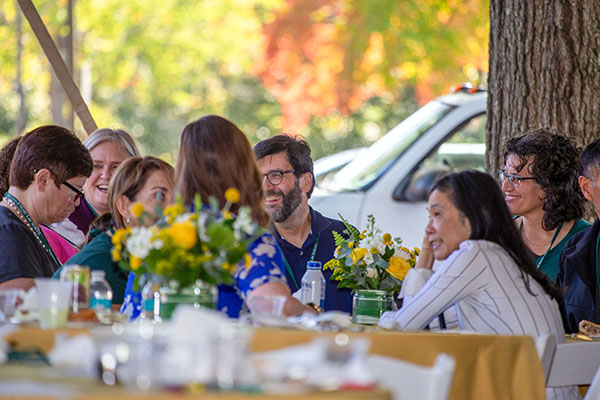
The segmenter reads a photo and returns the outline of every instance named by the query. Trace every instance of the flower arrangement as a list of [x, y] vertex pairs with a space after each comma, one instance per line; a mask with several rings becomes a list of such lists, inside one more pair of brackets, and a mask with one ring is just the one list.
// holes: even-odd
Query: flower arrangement
[[[245, 206], [239, 208], [236, 216], [230, 210], [231, 206], [239, 201], [240, 195], [238, 189], [230, 188], [225, 193], [226, 203], [223, 209], [219, 208], [218, 200], [211, 196], [208, 205], [203, 205], [199, 196], [196, 196], [193, 211], [186, 212], [180, 201], [161, 210], [155, 210], [155, 215], [159, 216], [158, 224], [150, 226], [141, 226], [116, 230], [112, 238], [113, 247], [112, 257], [123, 269], [134, 271], [136, 275], [135, 289], [139, 290], [138, 278], [149, 273], [162, 276], [170, 281], [175, 281], [180, 290], [200, 280], [213, 285], [233, 283], [232, 273], [240, 261], [244, 260], [246, 268], [250, 267], [250, 258], [246, 247], [262, 233], [258, 224], [252, 220], [250, 208]], [[142, 205], [138, 203], [132, 206], [132, 213], [143, 222], [157, 219], [146, 211]]]
[[401, 288], [402, 282], [409, 269], [414, 266], [420, 251], [416, 246], [412, 251], [402, 245], [402, 238], [392, 238], [389, 233], [382, 234], [381, 230], [375, 226], [375, 218], [369, 214], [366, 229], [361, 233], [340, 215], [341, 219], [346, 227], [343, 233], [347, 235], [348, 239], [337, 232], [333, 231], [336, 247], [334, 258], [326, 263], [323, 268], [333, 269], [332, 279], [339, 281], [338, 286], [350, 288], [357, 290], [366, 289], [390, 292], [398, 292]]

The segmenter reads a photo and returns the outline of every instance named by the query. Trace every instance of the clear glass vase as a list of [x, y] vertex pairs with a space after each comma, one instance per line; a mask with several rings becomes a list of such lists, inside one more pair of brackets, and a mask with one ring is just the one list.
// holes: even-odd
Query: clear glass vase
[[160, 314], [163, 319], [170, 319], [174, 311], [178, 305], [183, 304], [191, 305], [195, 308], [204, 307], [215, 309], [217, 300], [217, 287], [198, 280], [195, 284], [181, 289], [176, 286], [170, 285], [164, 285], [161, 289], [161, 310]]
[[393, 293], [380, 290], [356, 290], [353, 296], [352, 318], [352, 322], [358, 324], [364, 324], [373, 325], [377, 323], [381, 315], [386, 311], [391, 311], [395, 309], [395, 304], [393, 298]]

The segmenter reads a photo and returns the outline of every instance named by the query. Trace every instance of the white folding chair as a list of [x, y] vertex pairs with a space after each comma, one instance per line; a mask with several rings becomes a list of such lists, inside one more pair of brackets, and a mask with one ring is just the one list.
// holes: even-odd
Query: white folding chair
[[547, 387], [556, 387], [591, 384], [597, 371], [600, 366], [600, 342], [593, 342], [582, 342], [558, 344], [555, 351], [547, 382]]
[[544, 375], [544, 380], [547, 381], [552, 363], [557, 344], [556, 343], [556, 336], [551, 333], [546, 333], [546, 334], [539, 336], [536, 341], [536, 348], [541, 361], [542, 366]]
[[600, 368], [599, 368], [595, 375], [593, 380], [585, 395], [584, 400], [599, 400], [600, 398]]
[[455, 361], [453, 357], [444, 353], [440, 353], [435, 360], [433, 367], [425, 367], [399, 360], [377, 355], [370, 355], [367, 360], [368, 367], [379, 382], [382, 387], [392, 392], [394, 400], [410, 400], [414, 399], [431, 400], [446, 400], [449, 394], [455, 368]]

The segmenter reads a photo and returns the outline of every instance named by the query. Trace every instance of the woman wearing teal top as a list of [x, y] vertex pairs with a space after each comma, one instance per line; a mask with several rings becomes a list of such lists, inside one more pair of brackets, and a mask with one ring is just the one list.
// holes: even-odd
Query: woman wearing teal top
[[499, 171], [499, 175], [506, 202], [511, 212], [516, 216], [514, 220], [528, 249], [538, 268], [552, 280], [556, 279], [560, 254], [564, 245], [570, 237], [591, 225], [582, 219], [585, 201], [578, 184], [578, 178], [581, 172], [578, 149], [573, 142], [560, 133], [543, 129], [537, 129], [509, 140], [504, 153], [505, 167]]
[[[131, 211], [133, 203], [141, 203], [146, 211], [156, 210], [157, 203], [170, 202], [173, 196], [174, 180], [174, 169], [167, 163], [159, 159], [150, 156], [146, 157], [133, 157], [123, 162], [112, 177], [108, 193], [109, 212], [99, 217], [91, 226], [101, 232], [91, 240], [82, 250], [67, 261], [65, 265], [74, 264], [88, 266], [92, 270], [105, 270], [105, 276], [113, 291], [113, 304], [121, 304], [123, 300], [128, 274], [113, 261], [111, 255], [112, 245], [111, 241], [114, 230], [138, 225], [138, 221]], [[60, 270], [55, 273], [55, 277], [60, 276]]]

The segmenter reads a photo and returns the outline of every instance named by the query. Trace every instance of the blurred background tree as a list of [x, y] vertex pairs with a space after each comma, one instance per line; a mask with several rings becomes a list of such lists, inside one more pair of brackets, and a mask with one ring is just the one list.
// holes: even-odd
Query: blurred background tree
[[[282, 132], [303, 135], [311, 142], [314, 158], [338, 151], [370, 144], [433, 96], [446, 92], [451, 85], [464, 81], [479, 83], [486, 75], [489, 24], [488, 1], [463, 0], [207, 0], [91, 0], [74, 2], [74, 75], [99, 127], [123, 127], [133, 134], [146, 152], [174, 162], [181, 130], [190, 121], [206, 114], [219, 114], [234, 121], [255, 142]], [[62, 121], [57, 116], [57, 101], [49, 66], [30, 28], [24, 20], [20, 29], [17, 2], [6, 0], [0, 4], [0, 39], [5, 44], [0, 49], [0, 141], [44, 123], [68, 123], [71, 108], [62, 102]], [[68, 34], [68, 0], [36, 0], [35, 4], [50, 32], [60, 44]], [[82, 129], [76, 120], [75, 130]]]

